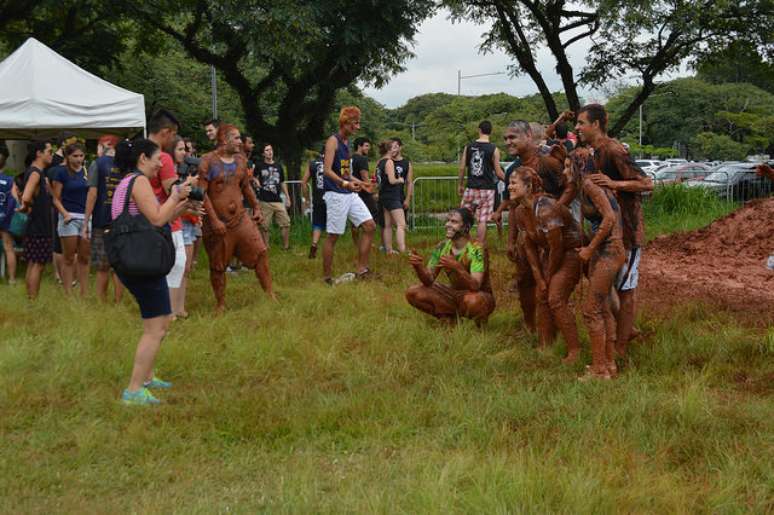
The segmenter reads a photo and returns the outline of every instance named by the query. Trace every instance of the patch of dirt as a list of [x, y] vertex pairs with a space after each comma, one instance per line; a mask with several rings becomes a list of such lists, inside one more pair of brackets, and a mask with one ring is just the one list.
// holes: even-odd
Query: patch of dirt
[[649, 243], [645, 248], [641, 265], [641, 280], [640, 298], [645, 309], [658, 314], [667, 314], [671, 308], [688, 300], [696, 300], [741, 314], [756, 325], [769, 325], [774, 323], [774, 272], [766, 267], [767, 257], [774, 253], [774, 198], [753, 200], [736, 211], [702, 229], [659, 237]]

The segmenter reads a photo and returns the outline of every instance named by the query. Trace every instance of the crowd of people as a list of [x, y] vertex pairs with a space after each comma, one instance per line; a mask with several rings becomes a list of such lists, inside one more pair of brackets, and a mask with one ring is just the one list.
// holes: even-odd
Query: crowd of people
[[[497, 146], [490, 141], [493, 125], [486, 120], [479, 125], [479, 137], [466, 146], [461, 154], [459, 182], [460, 206], [448, 212], [445, 237], [428, 260], [406, 246], [406, 215], [413, 193], [413, 165], [403, 154], [399, 138], [378, 143], [379, 158], [372, 175], [368, 159], [372, 143], [363, 136], [348, 142], [360, 129], [360, 110], [350, 105], [340, 111], [338, 132], [329, 137], [302, 177], [304, 204], [311, 209], [312, 241], [308, 257], [314, 260], [323, 231], [323, 281], [334, 285], [333, 261], [337, 241], [350, 223], [357, 254], [354, 279], [373, 277], [369, 261], [377, 226], [381, 226], [382, 246], [387, 254], [405, 254], [420, 283], [407, 289], [406, 300], [419, 310], [450, 322], [466, 316], [483, 325], [496, 307], [491, 285], [486, 227], [509, 212], [508, 258], [515, 263], [515, 281], [526, 327], [536, 332], [541, 346], [551, 345], [559, 331], [567, 344], [567, 363], [579, 359], [580, 343], [569, 298], [585, 274], [589, 284], [582, 308], [591, 341], [592, 362], [585, 377], [609, 379], [617, 374], [615, 357], [624, 354], [632, 333], [643, 226], [640, 195], [653, 186], [620, 143], [606, 136], [607, 115], [603, 106], [592, 104], [577, 112], [577, 149], [566, 124], [576, 115], [566, 112], [538, 136], [527, 121], [516, 120], [505, 129], [504, 142], [513, 163], [503, 171]], [[50, 262], [66, 296], [77, 286], [81, 296], [88, 294], [89, 266], [95, 268], [97, 297], [105, 301], [112, 281], [116, 301], [127, 288], [137, 301], [144, 324], [130, 380], [121, 397], [126, 404], [157, 404], [151, 389], [172, 387], [154, 374], [155, 357], [171, 321], [186, 317], [186, 285], [202, 242], [208, 255], [210, 280], [218, 312], [225, 309], [227, 271], [241, 266], [253, 270], [267, 297], [275, 299], [268, 259], [269, 230], [273, 222], [279, 226], [283, 249], [288, 249], [291, 199], [282, 165], [276, 161], [272, 144], [257, 146], [235, 126], [212, 120], [204, 125], [214, 149], [199, 157], [191, 140], [179, 136], [180, 125], [173, 114], [161, 109], [149, 119], [147, 139], [123, 140], [110, 134], [98, 139], [97, 158], [86, 168], [86, 148], [72, 133], [55, 142], [37, 141], [30, 143], [25, 172], [14, 178], [0, 174], [0, 226], [11, 282], [16, 274], [12, 224], [20, 213], [26, 217], [23, 242], [28, 297], [37, 298], [43, 268]], [[111, 227], [121, 216], [138, 217], [167, 231], [174, 262], [165, 275], [139, 276], [111, 268]], [[503, 199], [497, 195], [498, 180], [508, 185]], [[589, 222], [591, 234], [583, 233], [582, 218]], [[8, 155], [0, 150], [0, 173]], [[450, 284], [439, 282], [443, 271]]]

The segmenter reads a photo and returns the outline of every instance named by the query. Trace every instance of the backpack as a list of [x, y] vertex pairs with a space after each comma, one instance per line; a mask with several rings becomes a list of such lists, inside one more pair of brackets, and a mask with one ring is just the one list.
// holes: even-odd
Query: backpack
[[135, 174], [129, 183], [122, 212], [105, 232], [104, 238], [108, 260], [113, 269], [121, 275], [138, 278], [146, 278], [166, 276], [175, 264], [175, 251], [169, 226], [159, 227], [152, 225], [142, 213], [135, 216], [130, 215], [129, 208], [133, 186], [139, 174]]

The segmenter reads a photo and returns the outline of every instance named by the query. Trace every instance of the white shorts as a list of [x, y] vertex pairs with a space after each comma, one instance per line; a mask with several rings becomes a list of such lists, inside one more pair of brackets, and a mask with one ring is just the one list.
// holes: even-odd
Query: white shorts
[[640, 248], [636, 247], [626, 251], [626, 260], [619, 272], [616, 278], [616, 289], [619, 291], [624, 291], [636, 289], [638, 285], [639, 269], [640, 260], [642, 252]]
[[330, 234], [341, 235], [345, 233], [347, 220], [348, 218], [355, 228], [372, 219], [372, 215], [363, 201], [357, 193], [341, 193], [329, 191], [323, 195], [325, 202], [327, 214], [326, 228], [326, 232]]
[[180, 288], [181, 286], [185, 270], [186, 260], [186, 256], [183, 232], [182, 230], [171, 233], [175, 251], [175, 264], [166, 277], [168, 288]]

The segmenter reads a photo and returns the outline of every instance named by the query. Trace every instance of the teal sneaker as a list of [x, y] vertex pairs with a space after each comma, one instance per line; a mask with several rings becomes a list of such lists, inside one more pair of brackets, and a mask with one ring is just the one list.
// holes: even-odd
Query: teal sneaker
[[150, 388], [161, 389], [168, 389], [172, 387], [172, 383], [163, 380], [159, 378], [154, 375], [151, 381], [145, 382], [143, 384], [144, 387], [150, 389]]
[[139, 391], [132, 392], [127, 389], [123, 391], [121, 402], [126, 405], [153, 405], [161, 403], [157, 398], [153, 396], [147, 388], [141, 388]]

